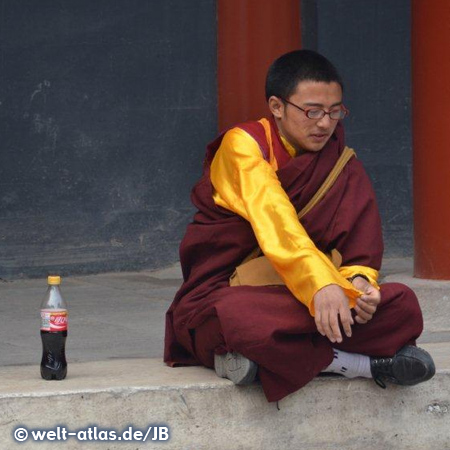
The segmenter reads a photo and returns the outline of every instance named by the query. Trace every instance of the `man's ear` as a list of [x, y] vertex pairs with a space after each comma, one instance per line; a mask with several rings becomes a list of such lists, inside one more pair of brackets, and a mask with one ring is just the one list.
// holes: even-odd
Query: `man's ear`
[[281, 119], [282, 116], [284, 111], [284, 106], [285, 106], [281, 99], [275, 96], [271, 96], [268, 100], [268, 105], [270, 110], [274, 117]]

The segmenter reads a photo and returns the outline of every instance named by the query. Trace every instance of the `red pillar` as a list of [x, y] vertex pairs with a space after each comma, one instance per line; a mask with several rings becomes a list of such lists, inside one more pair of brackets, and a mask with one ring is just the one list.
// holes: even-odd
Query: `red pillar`
[[413, 133], [414, 161], [413, 165], [414, 205], [414, 238], [415, 250], [414, 273], [416, 277], [434, 279], [450, 279], [450, 49], [450, 2], [446, 0], [436, 0], [430, 1], [412, 0], [412, 61], [413, 83]]
[[280, 55], [289, 51], [300, 48], [300, 0], [217, 0], [218, 26], [218, 106], [219, 126], [220, 130], [239, 122], [251, 119], [257, 119], [268, 115], [264, 92], [265, 76], [270, 63]]

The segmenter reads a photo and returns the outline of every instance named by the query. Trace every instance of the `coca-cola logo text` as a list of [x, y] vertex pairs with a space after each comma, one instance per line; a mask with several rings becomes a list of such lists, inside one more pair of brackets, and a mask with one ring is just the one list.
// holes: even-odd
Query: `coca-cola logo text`
[[63, 316], [59, 315], [61, 316], [51, 316], [50, 319], [52, 325], [57, 325], [59, 326], [64, 325], [68, 323], [68, 319], [67, 316]]

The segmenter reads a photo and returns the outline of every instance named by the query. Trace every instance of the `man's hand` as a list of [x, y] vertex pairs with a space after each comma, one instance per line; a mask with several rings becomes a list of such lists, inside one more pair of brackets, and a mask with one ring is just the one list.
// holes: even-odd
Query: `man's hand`
[[352, 283], [356, 289], [360, 290], [364, 293], [359, 299], [358, 297], [357, 303], [354, 309], [357, 314], [355, 317], [356, 322], [360, 324], [364, 324], [371, 320], [373, 316], [376, 311], [381, 299], [381, 295], [379, 290], [374, 287], [365, 279], [361, 277], [356, 277]]
[[354, 323], [349, 306], [349, 300], [340, 286], [332, 284], [324, 287], [317, 292], [314, 297], [315, 317], [315, 322], [318, 330], [322, 335], [327, 337], [332, 343], [336, 342], [340, 344], [343, 340], [339, 325], [339, 320], [347, 337], [351, 337], [351, 327]]

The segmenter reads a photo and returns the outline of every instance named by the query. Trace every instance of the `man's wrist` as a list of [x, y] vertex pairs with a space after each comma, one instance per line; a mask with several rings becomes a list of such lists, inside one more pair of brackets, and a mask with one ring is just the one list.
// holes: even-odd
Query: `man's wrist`
[[370, 283], [370, 281], [368, 277], [363, 274], [358, 273], [346, 279], [351, 283], [353, 283], [354, 280], [359, 277], [364, 279], [365, 280]]

